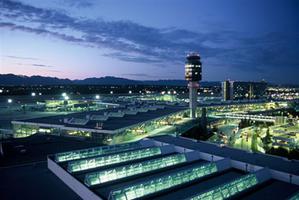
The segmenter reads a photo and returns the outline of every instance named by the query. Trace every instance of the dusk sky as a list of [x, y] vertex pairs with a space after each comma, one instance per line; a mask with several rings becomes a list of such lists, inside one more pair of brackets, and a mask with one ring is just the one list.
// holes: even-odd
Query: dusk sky
[[114, 76], [140, 80], [173, 79], [183, 79], [185, 55], [189, 52], [194, 51], [199, 52], [202, 58], [203, 68], [203, 80], [210, 81], [215, 81], [227, 79], [236, 80], [263, 80], [279, 83], [299, 83], [299, 1], [295, 0], [128, 0], [24, 0], [18, 1], [0, 0], [0, 74], [11, 73], [25, 75], [34, 75], [53, 76], [61, 78], [80, 79], [91, 77]]

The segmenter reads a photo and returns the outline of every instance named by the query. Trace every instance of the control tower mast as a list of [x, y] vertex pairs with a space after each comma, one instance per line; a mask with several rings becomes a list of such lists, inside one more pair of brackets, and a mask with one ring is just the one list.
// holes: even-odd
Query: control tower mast
[[188, 82], [189, 92], [189, 97], [190, 105], [189, 103], [190, 109], [190, 116], [192, 119], [196, 118], [197, 95], [197, 91], [199, 87], [199, 81], [202, 80], [202, 65], [200, 61], [200, 57], [198, 53], [191, 53], [186, 56], [185, 70], [185, 78]]

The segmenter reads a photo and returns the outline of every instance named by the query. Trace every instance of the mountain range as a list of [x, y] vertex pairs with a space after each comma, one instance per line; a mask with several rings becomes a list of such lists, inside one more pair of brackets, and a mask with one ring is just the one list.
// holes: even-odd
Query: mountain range
[[[17, 86], [22, 85], [26, 86], [35, 85], [68, 85], [72, 84], [83, 85], [153, 85], [186, 86], [187, 82], [184, 80], [148, 80], [144, 81], [140, 80], [133, 80], [124, 78], [109, 76], [102, 77], [96, 78], [96, 77], [79, 80], [61, 79], [56, 77], [34, 76], [27, 76], [11, 74], [0, 74], [0, 85], [7, 86]], [[201, 85], [208, 86], [216, 85], [220, 85], [220, 82], [201, 82]]]

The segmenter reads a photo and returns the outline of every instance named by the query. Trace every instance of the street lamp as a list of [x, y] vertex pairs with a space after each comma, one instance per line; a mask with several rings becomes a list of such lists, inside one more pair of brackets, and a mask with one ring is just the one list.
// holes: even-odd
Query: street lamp
[[8, 99], [7, 101], [10, 105], [13, 101], [12, 99]]
[[32, 97], [35, 97], [36, 95], [35, 91], [34, 93], [33, 91], [31, 94]]
[[96, 95], [95, 97], [96, 99], [100, 99], [100, 95]]

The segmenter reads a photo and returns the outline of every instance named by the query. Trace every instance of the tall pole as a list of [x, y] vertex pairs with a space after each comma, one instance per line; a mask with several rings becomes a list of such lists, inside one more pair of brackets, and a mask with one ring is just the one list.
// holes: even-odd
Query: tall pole
[[196, 119], [196, 115], [197, 99], [197, 91], [199, 87], [199, 84], [196, 82], [190, 82], [188, 83], [189, 91], [189, 100], [190, 114], [190, 118], [194, 119], [195, 117]]

